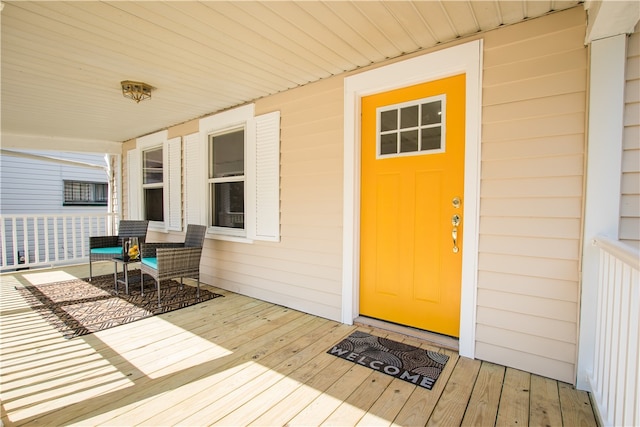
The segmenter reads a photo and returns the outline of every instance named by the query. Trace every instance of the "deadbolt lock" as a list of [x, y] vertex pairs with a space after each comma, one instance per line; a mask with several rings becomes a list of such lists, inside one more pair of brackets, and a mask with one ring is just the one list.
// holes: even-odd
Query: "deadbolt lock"
[[452, 204], [454, 208], [459, 208], [461, 205], [461, 199], [458, 197], [454, 197], [452, 200]]

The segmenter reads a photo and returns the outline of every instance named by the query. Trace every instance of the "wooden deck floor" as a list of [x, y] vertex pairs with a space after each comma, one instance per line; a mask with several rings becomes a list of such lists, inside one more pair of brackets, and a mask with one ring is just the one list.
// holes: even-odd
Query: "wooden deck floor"
[[[418, 346], [445, 352], [451, 357], [433, 390], [427, 390], [327, 354], [328, 349], [356, 329], [368, 331], [372, 328], [348, 326], [247, 297], [215, 289], [225, 296], [195, 306], [70, 340], [65, 339], [28, 307], [14, 289], [14, 285], [37, 280], [49, 282], [68, 274], [86, 278], [88, 271], [86, 265], [59, 270], [33, 271], [1, 276], [1, 379], [2, 421], [5, 426], [123, 425], [290, 425], [350, 425], [535, 426], [595, 426], [596, 422], [587, 393], [576, 390], [570, 385], [498, 365], [460, 357], [456, 353], [404, 336], [375, 329], [373, 333]], [[112, 272], [112, 264], [104, 262], [97, 274]]]

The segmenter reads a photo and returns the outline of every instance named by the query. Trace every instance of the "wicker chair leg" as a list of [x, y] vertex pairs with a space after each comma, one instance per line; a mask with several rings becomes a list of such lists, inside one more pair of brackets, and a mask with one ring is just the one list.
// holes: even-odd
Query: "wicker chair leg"
[[161, 303], [160, 286], [160, 280], [158, 279], [156, 279], [157, 285], [158, 303], [158, 307], [161, 307]]
[[92, 263], [91, 258], [90, 256], [89, 264], [90, 274], [89, 281], [92, 281]]
[[144, 273], [141, 269], [140, 271], [140, 275], [141, 289], [141, 296], [144, 296]]

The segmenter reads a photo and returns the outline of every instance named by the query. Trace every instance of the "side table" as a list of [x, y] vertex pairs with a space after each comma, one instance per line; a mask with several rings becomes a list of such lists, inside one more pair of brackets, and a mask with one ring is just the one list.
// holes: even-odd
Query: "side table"
[[[129, 287], [130, 281], [128, 265], [140, 262], [139, 258], [134, 259], [119, 257], [115, 257], [111, 260], [114, 262], [114, 277], [115, 291], [118, 295], [118, 284], [121, 283], [125, 285], [125, 291], [128, 296], [129, 292]], [[118, 264], [121, 264], [123, 269], [123, 280], [118, 279]], [[141, 269], [139, 274], [142, 274]]]

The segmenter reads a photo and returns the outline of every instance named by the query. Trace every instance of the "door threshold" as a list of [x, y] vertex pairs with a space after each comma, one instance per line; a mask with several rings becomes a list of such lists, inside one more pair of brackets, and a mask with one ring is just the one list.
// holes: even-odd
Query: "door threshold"
[[406, 326], [388, 322], [368, 317], [360, 316], [354, 319], [354, 324], [362, 326], [369, 326], [395, 333], [401, 334], [428, 342], [440, 347], [455, 351], [459, 351], [459, 340], [456, 338]]

